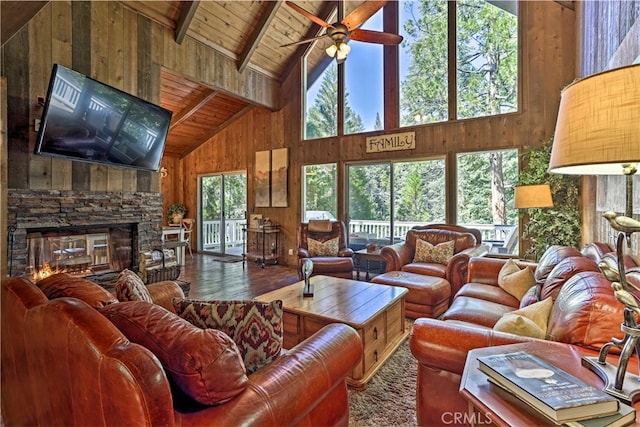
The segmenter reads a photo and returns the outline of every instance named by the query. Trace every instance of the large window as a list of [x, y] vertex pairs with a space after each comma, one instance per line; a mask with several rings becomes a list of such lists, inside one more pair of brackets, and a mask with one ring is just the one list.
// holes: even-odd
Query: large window
[[[355, 41], [351, 40], [349, 44], [351, 48], [348, 58], [344, 63], [345, 70], [344, 129], [344, 134], [352, 134], [383, 129], [384, 117], [383, 55], [383, 45]], [[359, 28], [368, 30], [383, 31], [382, 18], [382, 8]]]
[[408, 229], [415, 225], [441, 222], [445, 222], [445, 161], [441, 159], [432, 160], [349, 165], [347, 170], [348, 222], [350, 242], [354, 244], [354, 240], [386, 244], [404, 239]]
[[337, 166], [334, 162], [330, 164], [310, 165], [302, 167], [303, 184], [303, 221], [306, 222], [310, 219], [335, 219], [337, 216]]
[[479, 229], [483, 232], [483, 243], [490, 245], [492, 253], [513, 255], [518, 253], [518, 213], [514, 206], [514, 188], [517, 182], [518, 168], [518, 150], [502, 150], [457, 154], [457, 223], [463, 225]]
[[517, 2], [513, 1], [490, 2], [483, 0], [466, 0], [457, 2], [457, 118], [467, 118], [487, 116], [508, 113], [517, 111], [518, 94], [517, 87], [518, 52], [517, 23]]
[[[340, 72], [335, 60], [319, 59], [318, 47], [303, 60], [307, 81], [303, 93], [305, 97], [305, 139], [311, 139], [383, 129], [385, 120], [384, 114], [395, 115], [386, 122], [397, 123], [402, 127], [515, 112], [518, 108], [518, 2], [514, 0], [497, 1], [477, 0], [460, 0], [453, 2], [442, 0], [405, 0], [397, 2], [388, 2], [385, 7], [398, 8], [398, 29], [404, 40], [398, 48], [399, 56], [397, 75], [399, 79], [399, 90], [385, 91], [383, 81], [395, 79], [396, 75], [383, 75], [383, 63], [396, 63], [394, 49], [383, 50], [380, 45], [350, 41], [351, 51], [344, 64], [344, 73]], [[389, 31], [393, 23], [383, 22], [381, 9], [362, 26], [366, 29]], [[384, 111], [384, 105], [399, 105], [399, 111]], [[338, 118], [338, 111], [343, 111], [343, 117]], [[337, 84], [343, 78], [344, 85]], [[456, 26], [448, 27], [454, 21]]]

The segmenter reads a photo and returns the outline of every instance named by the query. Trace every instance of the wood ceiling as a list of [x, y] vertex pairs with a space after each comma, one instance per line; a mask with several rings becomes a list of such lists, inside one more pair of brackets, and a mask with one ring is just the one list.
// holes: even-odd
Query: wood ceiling
[[[146, 1], [128, 0], [120, 3], [173, 30], [176, 43], [182, 43], [185, 37], [190, 37], [218, 51], [235, 60], [239, 73], [249, 67], [279, 82], [284, 81], [311, 45], [307, 44], [285, 47], [280, 46], [318, 35], [321, 28], [286, 5], [283, 0], [171, 1]], [[165, 151], [166, 156], [183, 157], [230, 124], [251, 108], [251, 104], [201, 84], [189, 81], [164, 69], [161, 74], [160, 105], [173, 111], [173, 118]], [[36, 14], [47, 2], [1, 0], [1, 39], [2, 45]], [[337, 21], [332, 14], [337, 7], [338, 1], [294, 0], [296, 4], [329, 22]], [[324, 59], [324, 49], [331, 41], [327, 38], [310, 51], [310, 63], [318, 63]], [[345, 0], [345, 7], [348, 12], [358, 6], [362, 1]]]

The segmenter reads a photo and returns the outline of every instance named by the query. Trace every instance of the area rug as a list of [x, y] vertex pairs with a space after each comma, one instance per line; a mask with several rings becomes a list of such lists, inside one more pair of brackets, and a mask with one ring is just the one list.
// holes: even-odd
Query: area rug
[[242, 256], [228, 255], [213, 255], [208, 258], [213, 261], [225, 263], [232, 263], [241, 262], [242, 260]]
[[[406, 339], [373, 377], [363, 390], [349, 389], [350, 411], [349, 426], [367, 427], [390, 426], [405, 426], [410, 427], [417, 426], [416, 415], [416, 392], [417, 362], [410, 352], [408, 339]], [[406, 321], [410, 330], [412, 322]]]

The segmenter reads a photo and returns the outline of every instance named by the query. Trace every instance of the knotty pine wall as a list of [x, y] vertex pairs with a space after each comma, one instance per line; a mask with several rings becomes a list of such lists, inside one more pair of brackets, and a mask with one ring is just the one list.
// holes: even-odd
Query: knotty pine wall
[[[344, 188], [344, 165], [349, 162], [370, 161], [389, 159], [412, 159], [446, 156], [448, 167], [448, 194], [455, 196], [455, 152], [501, 148], [519, 148], [539, 145], [553, 136], [561, 89], [573, 80], [576, 49], [575, 12], [550, 1], [520, 3], [522, 19], [521, 46], [521, 112], [495, 117], [465, 120], [403, 129], [416, 131], [417, 148], [413, 151], [365, 154], [365, 138], [376, 133], [308, 141], [301, 140], [301, 75], [295, 72], [282, 86], [282, 109], [276, 112], [256, 108], [205, 144], [184, 158], [182, 168], [182, 189], [191, 209], [196, 207], [198, 174], [246, 169], [248, 176], [248, 209], [250, 213], [259, 213], [282, 225], [284, 238], [281, 253], [289, 264], [295, 264], [296, 256], [287, 256], [287, 250], [296, 248], [296, 229], [301, 219], [301, 165], [339, 162], [338, 188]], [[289, 147], [289, 208], [255, 208], [253, 195], [254, 151], [268, 150]], [[448, 199], [448, 212], [454, 212], [456, 200]], [[344, 219], [344, 201], [339, 199], [339, 216]], [[387, 134], [396, 130], [388, 129]]]

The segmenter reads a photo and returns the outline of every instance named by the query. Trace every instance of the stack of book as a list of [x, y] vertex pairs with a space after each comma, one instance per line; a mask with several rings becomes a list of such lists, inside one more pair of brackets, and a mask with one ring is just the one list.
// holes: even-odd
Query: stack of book
[[635, 409], [619, 401], [614, 397], [584, 382], [540, 358], [525, 351], [478, 357], [479, 369], [488, 376], [489, 381], [523, 401], [556, 424], [566, 424], [570, 426], [604, 426], [613, 427], [624, 426], [635, 421]]

